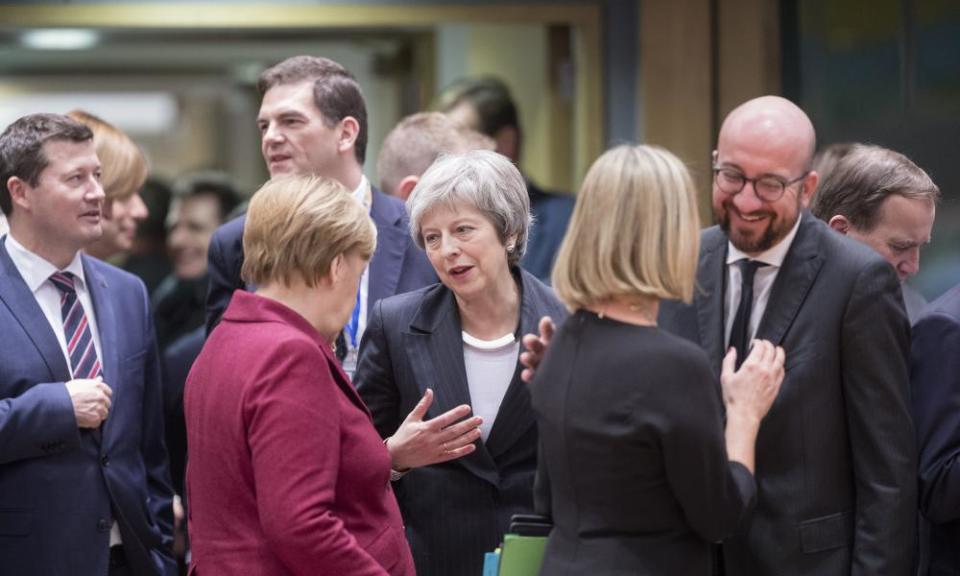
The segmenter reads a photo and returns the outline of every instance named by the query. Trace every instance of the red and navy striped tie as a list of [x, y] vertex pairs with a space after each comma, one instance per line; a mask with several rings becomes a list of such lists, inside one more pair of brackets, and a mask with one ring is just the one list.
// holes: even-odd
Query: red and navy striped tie
[[90, 379], [98, 377], [102, 374], [100, 361], [97, 354], [88, 320], [81, 303], [77, 296], [74, 275], [68, 272], [56, 272], [49, 279], [59, 291], [61, 296], [61, 308], [64, 330], [73, 378], [78, 379]]

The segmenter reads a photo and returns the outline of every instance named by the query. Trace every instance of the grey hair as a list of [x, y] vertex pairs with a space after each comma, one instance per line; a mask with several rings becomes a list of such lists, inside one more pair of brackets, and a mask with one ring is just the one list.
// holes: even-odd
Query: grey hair
[[529, 230], [532, 223], [526, 182], [514, 164], [503, 155], [487, 150], [475, 150], [462, 154], [442, 155], [427, 169], [407, 200], [407, 209], [410, 215], [410, 233], [417, 245], [424, 248], [421, 226], [424, 216], [439, 206], [453, 207], [461, 203], [472, 206], [484, 214], [494, 227], [502, 244], [506, 245], [508, 238], [514, 238], [514, 249], [507, 251], [508, 265], [517, 265], [526, 251]]

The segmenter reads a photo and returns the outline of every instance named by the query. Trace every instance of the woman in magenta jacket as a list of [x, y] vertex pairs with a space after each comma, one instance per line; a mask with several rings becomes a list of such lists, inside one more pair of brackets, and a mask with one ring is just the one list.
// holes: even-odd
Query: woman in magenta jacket
[[211, 335], [187, 379], [185, 401], [189, 456], [187, 487], [190, 500], [191, 570], [194, 574], [297, 575], [414, 575], [414, 569], [397, 504], [390, 486], [390, 456], [372, 424], [370, 414], [336, 360], [331, 344], [352, 313], [360, 277], [374, 251], [376, 230], [360, 204], [337, 182], [310, 177], [273, 180], [256, 193], [249, 207], [243, 240], [245, 257], [243, 272], [246, 281], [257, 286], [255, 294], [237, 290], [219, 326]]

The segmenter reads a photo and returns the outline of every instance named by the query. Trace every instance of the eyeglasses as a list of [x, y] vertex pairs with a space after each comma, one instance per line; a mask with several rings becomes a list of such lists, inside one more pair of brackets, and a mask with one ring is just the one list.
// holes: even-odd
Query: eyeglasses
[[811, 172], [807, 171], [792, 180], [787, 180], [771, 175], [767, 175], [756, 178], [749, 178], [739, 171], [731, 168], [713, 166], [714, 183], [721, 192], [732, 196], [740, 193], [748, 182], [752, 183], [755, 193], [760, 200], [769, 203], [775, 202], [781, 198], [788, 187], [804, 179]]

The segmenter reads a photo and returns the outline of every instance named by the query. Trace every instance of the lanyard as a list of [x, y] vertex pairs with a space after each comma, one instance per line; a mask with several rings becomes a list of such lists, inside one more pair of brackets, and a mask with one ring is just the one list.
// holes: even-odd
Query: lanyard
[[352, 349], [357, 349], [357, 337], [359, 325], [360, 309], [361, 305], [360, 292], [359, 287], [358, 289], [355, 306], [351, 315], [350, 320], [345, 329], [349, 340], [349, 344]]

